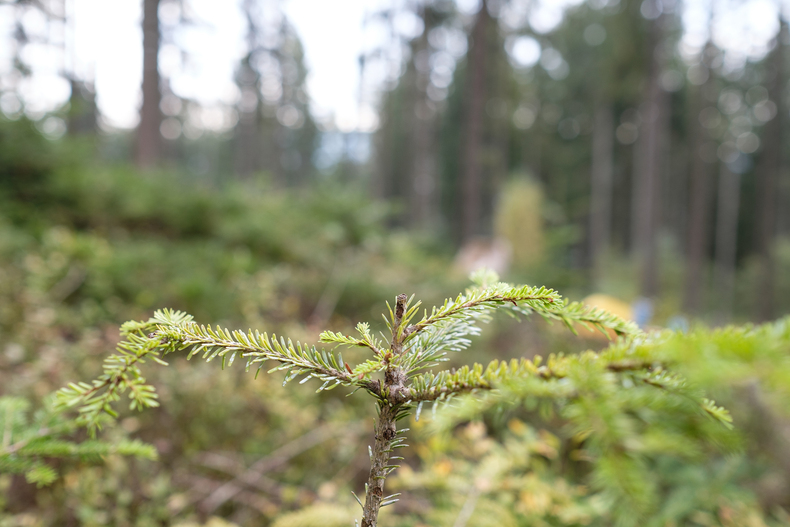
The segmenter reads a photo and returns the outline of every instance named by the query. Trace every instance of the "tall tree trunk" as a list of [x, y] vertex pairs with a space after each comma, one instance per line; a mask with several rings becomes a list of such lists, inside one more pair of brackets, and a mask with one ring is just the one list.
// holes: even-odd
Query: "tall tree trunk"
[[461, 235], [464, 242], [468, 241], [478, 233], [481, 221], [482, 201], [481, 189], [482, 171], [481, 154], [483, 138], [483, 125], [485, 106], [487, 97], [486, 82], [486, 49], [488, 45], [488, 34], [491, 18], [486, 0], [482, 0], [471, 34], [471, 40], [467, 57], [466, 86], [466, 102], [464, 140], [464, 163], [462, 175], [462, 194]]
[[[686, 269], [683, 308], [687, 313], [696, 313], [700, 311], [703, 291], [705, 259], [709, 244], [710, 198], [712, 190], [711, 165], [702, 158], [701, 150], [709, 138], [707, 131], [700, 123], [699, 116], [703, 106], [703, 95], [712, 82], [711, 77], [702, 85], [691, 90], [691, 128], [693, 135], [691, 143], [690, 190], [688, 205], [688, 223], [686, 243]], [[708, 44], [706, 49], [711, 49], [712, 45]]]
[[783, 171], [782, 136], [782, 122], [785, 110], [783, 102], [784, 68], [783, 37], [788, 33], [787, 23], [781, 20], [779, 33], [776, 38], [775, 47], [768, 60], [768, 88], [769, 98], [776, 104], [777, 110], [776, 116], [766, 124], [763, 136], [763, 149], [757, 173], [757, 206], [758, 216], [756, 237], [760, 266], [760, 281], [758, 287], [758, 299], [755, 316], [758, 321], [770, 320], [774, 314], [775, 267], [774, 247], [776, 228], [776, 214], [779, 174]]
[[731, 316], [734, 297], [737, 239], [737, 232], [740, 198], [740, 176], [730, 171], [726, 164], [722, 163], [719, 177], [715, 247], [715, 282], [716, 300], [719, 322], [726, 322]]
[[[260, 136], [259, 132], [260, 122], [260, 100], [249, 108], [239, 109], [239, 120], [235, 130], [236, 140], [235, 164], [237, 173], [242, 176], [248, 177], [261, 169]], [[253, 90], [257, 92], [257, 86], [242, 86], [242, 93], [250, 94]]]
[[410, 83], [407, 97], [412, 131], [410, 148], [411, 160], [408, 196], [409, 221], [413, 227], [424, 228], [435, 222], [437, 210], [436, 196], [437, 182], [434, 135], [436, 122], [435, 113], [429, 106], [430, 102], [427, 96], [430, 69], [417, 67], [417, 58], [419, 54], [429, 52], [428, 34], [434, 25], [431, 11], [423, 4], [420, 15], [424, 23], [424, 30], [421, 36], [412, 42], [412, 51], [414, 59], [410, 61], [410, 68], [413, 68], [413, 77], [407, 74], [404, 78]]
[[77, 80], [74, 76], [69, 76], [68, 79], [71, 89], [71, 93], [69, 101], [69, 110], [67, 118], [67, 130], [69, 135], [73, 136], [90, 135], [95, 133], [97, 129], [97, 110], [95, 92], [91, 89], [84, 82]]
[[660, 227], [661, 181], [664, 171], [664, 154], [667, 146], [668, 132], [669, 105], [668, 95], [662, 88], [660, 82], [664, 59], [659, 49], [664, 37], [665, 15], [657, 17], [651, 24], [648, 45], [650, 56], [647, 83], [644, 96], [644, 102], [640, 109], [643, 122], [637, 146], [638, 157], [634, 174], [634, 187], [632, 215], [633, 219], [632, 246], [641, 265], [641, 292], [643, 296], [652, 297], [658, 293], [658, 258], [657, 235]]
[[410, 208], [412, 214], [411, 221], [413, 227], [427, 227], [435, 222], [437, 210], [436, 197], [437, 185], [436, 162], [434, 155], [434, 127], [435, 121], [432, 116], [426, 116], [415, 119], [414, 136], [415, 147], [413, 155]]
[[247, 54], [242, 60], [236, 75], [236, 81], [242, 94], [242, 98], [239, 110], [239, 120], [235, 131], [236, 139], [235, 164], [237, 173], [243, 176], [248, 176], [262, 169], [260, 145], [261, 109], [262, 104], [260, 86], [260, 77], [257, 71], [253, 68], [252, 62], [258, 48], [257, 39], [259, 31], [254, 16], [255, 0], [244, 0], [241, 6], [247, 22]]
[[599, 103], [594, 116], [592, 143], [591, 186], [589, 220], [589, 250], [593, 281], [598, 286], [602, 277], [602, 266], [601, 257], [608, 249], [610, 245], [610, 235], [612, 216], [614, 121], [612, 104], [608, 101]]
[[160, 83], [160, 77], [158, 67], [158, 55], [160, 44], [160, 34], [158, 14], [159, 0], [143, 0], [143, 77], [142, 86], [143, 100], [140, 115], [140, 121], [137, 132], [136, 154], [135, 159], [138, 166], [144, 168], [154, 167], [160, 161], [162, 141], [160, 133], [162, 118], [160, 107], [161, 98]]

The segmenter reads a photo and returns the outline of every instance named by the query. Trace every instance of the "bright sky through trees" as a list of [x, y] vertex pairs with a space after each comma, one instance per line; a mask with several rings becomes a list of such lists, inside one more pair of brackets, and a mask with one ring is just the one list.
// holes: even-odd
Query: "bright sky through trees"
[[[31, 116], [54, 109], [68, 98], [69, 86], [58, 73], [64, 70], [73, 72], [78, 78], [94, 80], [101, 112], [109, 127], [128, 128], [137, 125], [142, 59], [139, 0], [66, 0], [68, 24], [48, 22], [35, 8], [24, 14], [24, 27], [34, 35], [45, 36], [55, 46], [32, 42], [25, 47], [22, 58], [34, 67], [32, 77], [23, 81], [21, 92]], [[376, 127], [376, 93], [393, 72], [381, 67], [368, 69], [360, 87], [358, 58], [361, 52], [393, 45], [388, 26], [370, 15], [394, 3], [386, 0], [346, 0], [337, 3], [318, 0], [283, 0], [282, 11], [297, 30], [305, 49], [311, 105], [320, 123], [332, 124], [342, 130], [369, 130]], [[245, 23], [239, 6], [210, 0], [190, 0], [184, 4], [193, 23], [176, 27], [181, 14], [176, 3], [163, 3], [160, 14], [165, 32], [171, 31], [160, 53], [160, 68], [177, 95], [199, 101], [206, 109], [203, 126], [219, 130], [231, 124], [228, 107], [240, 96], [233, 80], [234, 69], [242, 54]], [[746, 59], [763, 56], [777, 28], [776, 3], [769, 0], [750, 0], [743, 2], [716, 0], [714, 4], [714, 41], [727, 52], [727, 63], [735, 67]], [[500, 19], [509, 31], [529, 25], [537, 35], [551, 30], [561, 21], [563, 9], [580, 1], [576, 0], [534, 2], [510, 1]], [[707, 39], [709, 0], [684, 1], [684, 36], [681, 52], [691, 58]], [[521, 40], [509, 50], [516, 61], [528, 65], [537, 63], [540, 49], [535, 40]], [[406, 12], [394, 19], [392, 28], [407, 38], [421, 32], [421, 20]], [[14, 27], [14, 8], [0, 4], [0, 33], [6, 43]], [[12, 52], [9, 45], [0, 47], [0, 72], [11, 69]], [[457, 0], [461, 12], [473, 13], [477, 8], [477, 0]], [[650, 0], [645, 0], [642, 13], [650, 17]], [[275, 7], [266, 17], [280, 17]], [[594, 0], [592, 4], [605, 4], [607, 0]], [[3, 109], [14, 104], [5, 99]]]

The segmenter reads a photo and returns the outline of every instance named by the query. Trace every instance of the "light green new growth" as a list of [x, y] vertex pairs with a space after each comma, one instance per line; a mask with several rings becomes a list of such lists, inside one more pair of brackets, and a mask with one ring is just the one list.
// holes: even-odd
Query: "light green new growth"
[[[650, 346], [639, 346], [646, 339], [636, 326], [599, 309], [565, 301], [554, 290], [527, 286], [514, 287], [497, 281], [490, 273], [476, 276], [476, 286], [419, 316], [420, 303], [399, 295], [385, 318], [390, 335], [376, 338], [366, 323], [357, 324], [357, 337], [326, 331], [319, 336], [322, 343], [367, 348], [372, 356], [358, 364], [347, 364], [338, 351], [321, 349], [257, 331], [235, 331], [196, 324], [186, 313], [168, 310], [157, 311], [147, 322], [128, 322], [121, 327], [123, 339], [115, 354], [104, 361], [104, 374], [91, 383], [74, 383], [56, 393], [58, 409], [79, 409], [79, 422], [95, 432], [107, 414], [116, 416], [112, 406], [126, 393], [132, 410], [158, 406], [155, 389], [146, 383], [139, 366], [149, 359], [164, 365], [166, 356], [179, 351], [211, 361], [218, 359], [224, 369], [238, 358], [245, 361], [247, 370], [257, 365], [256, 376], [268, 360], [276, 364], [268, 373], [284, 371], [284, 385], [299, 378], [301, 384], [312, 379], [320, 381], [318, 392], [341, 386], [364, 390], [376, 399], [378, 417], [370, 453], [371, 469], [364, 500], [357, 498], [363, 510], [362, 527], [376, 526], [379, 508], [397, 502], [397, 496], [384, 496], [384, 480], [398, 465], [394, 450], [404, 447], [404, 429], [397, 429], [397, 422], [415, 412], [418, 420], [425, 403], [444, 404], [463, 393], [477, 393], [479, 402], [494, 401], [497, 394], [521, 390], [517, 397], [542, 397], [568, 408], [597, 390], [594, 385], [611, 386], [613, 378], [624, 378], [617, 390], [627, 390], [629, 384], [657, 389], [656, 393], [691, 401], [700, 413], [729, 425], [729, 415], [687, 385], [683, 379], [671, 373]], [[537, 314], [549, 320], [560, 320], [572, 330], [576, 324], [627, 337], [622, 343], [601, 354], [587, 352], [579, 355], [517, 360], [465, 367], [451, 371], [428, 372], [446, 359], [446, 353], [470, 347], [472, 337], [480, 333], [480, 323], [488, 320], [495, 309], [515, 315]], [[587, 371], [587, 380], [579, 379], [580, 371]], [[479, 398], [484, 393], [491, 393], [495, 398]]]

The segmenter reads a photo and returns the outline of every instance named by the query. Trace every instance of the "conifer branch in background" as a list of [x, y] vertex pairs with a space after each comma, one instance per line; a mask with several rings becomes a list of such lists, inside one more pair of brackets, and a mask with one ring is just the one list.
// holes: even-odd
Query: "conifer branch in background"
[[28, 482], [42, 486], [50, 484], [57, 479], [58, 473], [48, 461], [53, 458], [70, 459], [95, 462], [110, 454], [116, 454], [151, 459], [155, 459], [158, 455], [153, 447], [138, 440], [122, 440], [113, 442], [96, 440], [78, 441], [71, 439], [71, 435], [81, 424], [76, 420], [67, 418], [61, 414], [52, 410], [48, 401], [44, 408], [30, 416], [30, 403], [24, 399], [16, 397], [0, 397], [0, 469], [0, 473], [12, 473], [24, 474]]

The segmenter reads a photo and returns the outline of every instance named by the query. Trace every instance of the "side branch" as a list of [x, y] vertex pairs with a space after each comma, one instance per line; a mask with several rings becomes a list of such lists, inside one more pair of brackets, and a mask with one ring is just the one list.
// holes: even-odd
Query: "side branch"
[[[538, 378], [547, 381], [568, 378], [568, 361], [573, 359], [561, 357], [551, 357], [546, 365], [541, 365], [539, 356], [534, 362], [524, 359], [507, 362], [493, 361], [484, 369], [480, 363], [470, 368], [466, 366], [452, 372], [426, 373], [414, 377], [410, 389], [410, 400], [416, 403], [437, 401], [465, 393], [478, 391], [493, 390], [507, 382], [528, 377]], [[641, 371], [650, 372], [657, 364], [647, 360], [634, 359], [632, 360], [619, 360], [606, 363], [604, 369], [611, 372], [618, 373], [630, 371], [637, 372]], [[648, 384], [658, 387], [665, 387], [654, 381]]]
[[161, 326], [155, 335], [162, 338], [162, 348], [183, 349], [189, 350], [188, 358], [202, 352], [205, 359], [210, 361], [217, 357], [224, 359], [230, 354], [229, 363], [236, 354], [247, 359], [247, 366], [269, 360], [280, 362], [282, 366], [274, 371], [291, 367], [300, 371], [296, 375], [306, 373], [323, 380], [331, 379], [348, 385], [357, 384], [345, 368], [345, 363], [330, 354], [321, 354], [316, 349], [287, 341], [256, 332], [245, 333], [238, 331], [231, 332], [218, 328], [216, 330], [191, 322], [176, 326]]
[[352, 369], [340, 357], [302, 345], [257, 332], [230, 331], [226, 329], [201, 326], [192, 321], [192, 317], [183, 313], [165, 310], [159, 311], [148, 322], [132, 322], [124, 325], [121, 332], [125, 339], [118, 345], [116, 353], [105, 360], [104, 374], [90, 383], [73, 383], [57, 392], [57, 410], [79, 407], [80, 421], [88, 425], [92, 432], [99, 427], [100, 416], [104, 413], [117, 416], [112, 407], [128, 389], [132, 410], [158, 406], [154, 387], [146, 383], [139, 366], [147, 357], [166, 366], [161, 357], [177, 351], [188, 350], [188, 359], [198, 353], [209, 362], [219, 356], [223, 366], [232, 364], [237, 355], [247, 360], [247, 368], [257, 363], [259, 372], [267, 360], [273, 360], [281, 364], [270, 371], [287, 370], [285, 383], [303, 374], [303, 382], [313, 377], [324, 382], [319, 391], [341, 385], [362, 387], [375, 396], [381, 397], [380, 382], [368, 379], [365, 374], [351, 375]]
[[543, 287], [537, 288], [527, 286], [513, 289], [509, 288], [505, 289], [500, 288], [478, 292], [467, 296], [461, 294], [454, 302], [448, 299], [441, 308], [433, 308], [430, 315], [425, 315], [421, 321], [408, 327], [404, 332], [404, 340], [409, 337], [442, 320], [461, 316], [466, 312], [471, 312], [484, 307], [492, 307], [499, 304], [511, 303], [515, 306], [526, 303], [531, 308], [545, 308], [557, 302], [561, 302], [561, 297], [555, 291]]
[[577, 330], [572, 324], [579, 324], [590, 329], [596, 328], [606, 335], [606, 329], [610, 329], [620, 336], [631, 335], [637, 335], [642, 332], [634, 322], [624, 320], [619, 317], [599, 308], [576, 302], [569, 303], [564, 300], [542, 309], [536, 309], [532, 307], [522, 306], [510, 308], [524, 315], [529, 315], [533, 310], [545, 318], [561, 320], [575, 335]]
[[[485, 369], [479, 363], [470, 368], [466, 366], [454, 372], [426, 373], [414, 377], [410, 386], [409, 399], [418, 405], [418, 416], [423, 403], [447, 401], [458, 395], [469, 392], [495, 390], [501, 388], [508, 390], [514, 386], [529, 387], [526, 395], [554, 398], [576, 398], [587, 392], [583, 384], [578, 384], [579, 380], [597, 374], [608, 372], [617, 374], [630, 373], [635, 375], [635, 379], [645, 384], [693, 401], [703, 412], [729, 427], [731, 419], [726, 410], [715, 405], [713, 401], [703, 398], [680, 376], [667, 371], [661, 363], [646, 357], [603, 356], [593, 352], [586, 352], [578, 355], [566, 356], [550, 356], [544, 365], [539, 356], [533, 361], [524, 359], [507, 362], [492, 361]], [[530, 383], [531, 379], [547, 382]], [[567, 381], [562, 383], [550, 383], [561, 380]]]
[[383, 352], [370, 337], [369, 335], [364, 336], [367, 338], [357, 338], [326, 330], [319, 335], [320, 342], [330, 344], [340, 344], [348, 346], [361, 347], [367, 348], [373, 351], [374, 355], [379, 356], [383, 355]]

